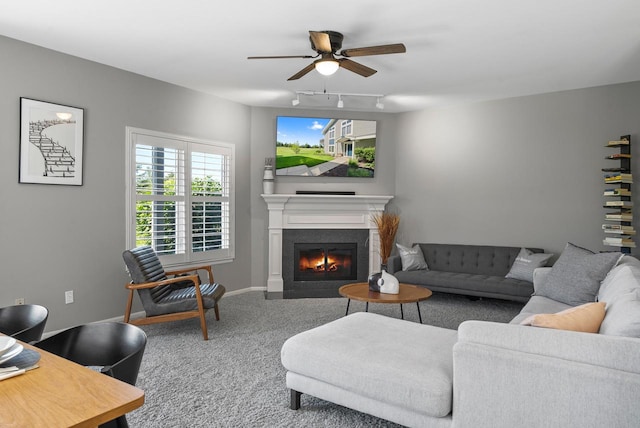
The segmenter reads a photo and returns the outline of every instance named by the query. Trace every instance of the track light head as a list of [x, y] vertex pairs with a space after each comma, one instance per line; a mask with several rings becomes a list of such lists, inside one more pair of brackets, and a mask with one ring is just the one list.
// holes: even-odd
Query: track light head
[[297, 95], [297, 98], [292, 100], [292, 105], [295, 106], [299, 105], [300, 103], [299, 95]]
[[344, 106], [344, 104], [340, 94], [338, 96], [338, 101], [337, 108], [343, 108]]
[[384, 109], [384, 104], [381, 102], [380, 98], [378, 98], [376, 104], [376, 108], [380, 109], [380, 110]]

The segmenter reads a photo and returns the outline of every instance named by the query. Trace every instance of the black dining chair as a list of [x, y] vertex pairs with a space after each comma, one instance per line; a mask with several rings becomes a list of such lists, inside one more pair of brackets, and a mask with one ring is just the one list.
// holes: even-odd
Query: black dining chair
[[0, 332], [19, 340], [28, 343], [41, 340], [48, 317], [48, 310], [44, 306], [32, 304], [26, 304], [24, 305], [17, 305], [0, 308]]
[[[74, 327], [63, 331], [34, 344], [34, 346], [105, 374], [130, 384], [135, 385], [147, 341], [147, 337], [143, 330], [136, 326], [120, 322], [99, 322]], [[102, 427], [129, 427], [124, 415], [101, 426]]]

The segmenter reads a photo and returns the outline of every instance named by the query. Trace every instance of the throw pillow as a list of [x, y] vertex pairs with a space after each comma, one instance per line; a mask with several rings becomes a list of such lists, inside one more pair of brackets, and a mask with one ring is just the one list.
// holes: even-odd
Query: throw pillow
[[602, 282], [598, 293], [597, 300], [606, 302], [609, 304], [613, 302], [618, 297], [636, 290], [640, 290], [640, 269], [634, 265], [626, 263], [624, 264], [619, 264], [610, 271]]
[[515, 260], [509, 272], [506, 276], [506, 278], [510, 278], [524, 280], [529, 282], [533, 282], [533, 273], [536, 268], [546, 266], [547, 261], [554, 255], [547, 253], [535, 253], [525, 248], [522, 248]]
[[592, 333], [598, 333], [599, 330], [605, 316], [605, 302], [594, 302], [567, 309], [555, 314], [535, 314], [522, 321], [521, 324], [547, 328], [567, 330]]
[[594, 302], [602, 281], [621, 257], [621, 253], [610, 252], [606, 253], [594, 253], [589, 250], [567, 243], [562, 253], [547, 276], [545, 281], [536, 289], [535, 295], [543, 296], [572, 306], [576, 306], [590, 302]]
[[411, 248], [401, 245], [396, 243], [397, 248], [402, 262], [402, 271], [417, 270], [428, 270], [427, 264], [424, 258], [423, 252], [418, 244], [416, 244]]
[[600, 333], [606, 335], [620, 336], [640, 338], [640, 290], [636, 290], [617, 297], [613, 302], [607, 303], [606, 311], [606, 315], [600, 327]]

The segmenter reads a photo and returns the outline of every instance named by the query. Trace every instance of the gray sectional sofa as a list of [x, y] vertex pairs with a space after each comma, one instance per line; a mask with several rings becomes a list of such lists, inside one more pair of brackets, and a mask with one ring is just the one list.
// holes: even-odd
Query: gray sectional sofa
[[[479, 321], [464, 321], [456, 331], [368, 313], [355, 313], [289, 338], [282, 347], [281, 360], [287, 371], [286, 383], [291, 392], [291, 408], [300, 408], [300, 394], [304, 393], [410, 427], [498, 428], [529, 427], [637, 427], [640, 423], [640, 321], [640, 260], [629, 256], [619, 259], [620, 254], [583, 254], [579, 257], [565, 257], [566, 248], [553, 268], [538, 268], [534, 277], [535, 295], [524, 307], [521, 313], [509, 324]], [[599, 325], [599, 334], [521, 325], [533, 315], [573, 319], [584, 305], [576, 307], [569, 303], [576, 299], [592, 302], [598, 299], [607, 303], [587, 303], [588, 307], [600, 307], [604, 318]], [[548, 315], [572, 307], [572, 313]]]
[[[513, 265], [521, 250], [520, 247], [420, 243], [413, 246], [418, 245], [426, 262], [427, 269], [409, 270], [403, 270], [402, 257], [398, 254], [390, 256], [387, 262], [387, 271], [395, 276], [400, 282], [427, 287], [432, 291], [502, 299], [516, 301], [527, 302], [533, 292], [532, 280], [525, 280], [506, 277]], [[529, 248], [532, 253], [542, 253], [543, 249]]]

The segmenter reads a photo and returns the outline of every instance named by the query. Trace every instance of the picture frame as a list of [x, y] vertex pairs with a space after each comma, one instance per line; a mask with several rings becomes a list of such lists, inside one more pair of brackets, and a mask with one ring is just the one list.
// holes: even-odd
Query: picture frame
[[84, 109], [80, 108], [20, 97], [20, 142], [19, 183], [31, 183], [82, 186], [83, 179]]

